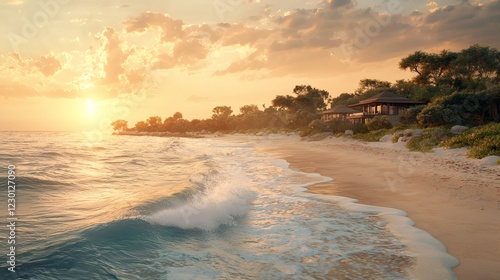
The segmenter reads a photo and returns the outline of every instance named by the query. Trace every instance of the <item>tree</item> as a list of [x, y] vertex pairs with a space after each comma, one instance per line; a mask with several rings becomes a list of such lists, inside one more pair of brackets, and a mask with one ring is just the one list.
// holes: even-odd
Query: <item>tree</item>
[[128, 129], [128, 122], [125, 120], [117, 120], [113, 122], [112, 121], [113, 130], [121, 132], [129, 130]]
[[159, 131], [162, 124], [162, 118], [158, 116], [152, 116], [147, 119], [147, 122], [151, 131]]
[[375, 79], [362, 79], [364, 80], [360, 80], [358, 89], [354, 92], [359, 95], [366, 93], [366, 92], [378, 89], [386, 89], [391, 87], [391, 83], [386, 81], [383, 81]]
[[243, 116], [244, 115], [255, 113], [259, 111], [257, 105], [245, 105], [240, 108], [240, 112]]
[[416, 73], [421, 76], [424, 75], [424, 71], [425, 65], [428, 61], [429, 57], [429, 54], [421, 51], [416, 51], [416, 52], [402, 59], [399, 64], [400, 69], [405, 70], [409, 70]]
[[213, 112], [212, 119], [216, 120], [219, 119], [227, 119], [232, 113], [233, 112], [230, 106], [217, 106], [211, 111]]
[[185, 132], [189, 130], [190, 122], [181, 118], [174, 121], [171, 128], [171, 131], [176, 132]]
[[356, 97], [355, 94], [347, 93], [343, 93], [336, 97], [331, 99], [331, 106], [332, 108], [336, 106], [343, 105], [350, 105], [356, 103], [356, 100], [353, 99]]
[[486, 89], [491, 82], [498, 80], [500, 72], [500, 52], [497, 50], [490, 47], [486, 47], [477, 45], [473, 45], [468, 48], [461, 51], [452, 65], [453, 67], [453, 71], [448, 78], [453, 81], [456, 88], [460, 90], [467, 89], [474, 92]]
[[313, 120], [308, 126], [311, 131], [316, 132], [324, 132], [328, 130], [328, 127], [326, 123], [320, 119], [315, 119], [317, 120]]
[[183, 119], [183, 117], [182, 113], [178, 112], [177, 112], [175, 113], [174, 113], [173, 117], [174, 121], [181, 119]]
[[409, 70], [418, 74], [414, 79], [414, 82], [420, 85], [432, 85], [437, 86], [442, 82], [441, 77], [452, 70], [452, 65], [457, 58], [457, 53], [444, 50], [439, 54], [430, 54], [422, 51], [418, 51], [402, 59], [399, 64], [399, 67], [404, 70]]
[[448, 51], [449, 50], [444, 50], [438, 55], [434, 54], [430, 56], [430, 60], [426, 70], [425, 68], [426, 74], [430, 80], [431, 84], [436, 86], [440, 86], [444, 82], [443, 77], [452, 71], [453, 64], [456, 62], [458, 55], [457, 53]]
[[293, 91], [297, 96], [295, 99], [295, 103], [298, 105], [299, 109], [307, 109], [315, 111], [325, 109], [329, 101], [330, 96], [328, 91], [318, 89], [314, 88], [309, 85], [305, 86], [306, 85], [301, 85], [295, 87]]
[[439, 87], [440, 93], [450, 94], [456, 91], [468, 90], [474, 92], [486, 89], [500, 81], [500, 52], [494, 48], [476, 45], [473, 45], [468, 48], [464, 49], [457, 53], [445, 50], [438, 54], [434, 54], [418, 51], [402, 59], [399, 64], [399, 67], [404, 70], [409, 70], [417, 74], [412, 80], [417, 84], [423, 86], [432, 86]]
[[288, 114], [287, 117], [288, 121], [292, 128], [301, 128], [306, 127], [313, 121], [317, 119], [320, 119], [320, 115], [316, 111], [312, 111], [307, 109], [302, 109], [292, 114]]
[[312, 121], [320, 117], [318, 113], [321, 110], [325, 109], [330, 99], [328, 91], [318, 89], [314, 88], [309, 85], [298, 85], [293, 90], [295, 97], [288, 95], [285, 96], [279, 95], [272, 101], [273, 107], [277, 108], [281, 111], [287, 112], [285, 118], [288, 125], [292, 128], [306, 127]]
[[212, 119], [215, 123], [217, 129], [223, 129], [221, 130], [228, 129], [229, 120], [228, 122], [228, 120], [232, 113], [233, 112], [230, 106], [217, 106], [211, 111], [213, 112]]
[[138, 131], [148, 131], [149, 129], [149, 124], [144, 121], [140, 121], [135, 124], [135, 130]]
[[294, 110], [295, 108], [295, 99], [293, 96], [287, 95], [286, 96], [278, 95], [272, 101], [272, 106], [277, 108], [281, 110]]
[[440, 88], [430, 85], [420, 85], [412, 81], [408, 80], [397, 80], [395, 84], [392, 87], [392, 89], [395, 93], [408, 98], [414, 100], [420, 101], [426, 103], [430, 102], [433, 97], [438, 95], [443, 92]]

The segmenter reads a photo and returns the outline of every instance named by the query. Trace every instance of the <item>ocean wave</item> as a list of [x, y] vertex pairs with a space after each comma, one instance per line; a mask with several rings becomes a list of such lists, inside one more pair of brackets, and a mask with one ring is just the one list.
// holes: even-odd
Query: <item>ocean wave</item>
[[233, 172], [223, 173], [227, 175], [210, 175], [207, 177], [200, 176], [206, 179], [204, 185], [206, 190], [198, 193], [177, 207], [171, 207], [159, 211], [143, 218], [144, 220], [154, 224], [165, 226], [177, 227], [183, 229], [197, 229], [209, 231], [217, 229], [220, 225], [234, 225], [237, 219], [245, 215], [250, 208], [252, 202], [256, 196], [255, 192], [250, 189], [248, 182], [241, 173], [237, 173]]
[[[2, 273], [8, 270], [1, 268], [0, 279], [68, 279], [68, 270], [73, 275], [70, 279], [134, 279], [137, 275], [137, 269], [128, 268], [127, 263], [143, 263], [144, 267], [148, 270], [148, 263], [152, 262], [152, 257], [147, 249], [155, 249], [154, 237], [155, 231], [151, 225], [140, 219], [123, 219], [95, 225], [83, 231], [71, 233], [60, 241], [48, 247], [22, 254], [18, 257], [24, 261], [17, 266], [17, 273]], [[116, 259], [122, 259], [123, 263], [116, 263]]]
[[69, 184], [60, 180], [53, 180], [41, 178], [40, 177], [30, 176], [22, 175], [24, 176], [18, 176], [16, 179], [16, 185], [20, 187], [24, 190], [33, 189], [38, 189], [43, 188], [61, 186], [65, 186]]

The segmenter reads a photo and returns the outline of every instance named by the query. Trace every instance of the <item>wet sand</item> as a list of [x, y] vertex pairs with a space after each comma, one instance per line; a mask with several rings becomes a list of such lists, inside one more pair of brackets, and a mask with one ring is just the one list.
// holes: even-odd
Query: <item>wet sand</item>
[[260, 151], [272, 154], [289, 162], [294, 170], [321, 174], [333, 178], [333, 182], [310, 187], [308, 191], [319, 194], [343, 196], [357, 199], [362, 204], [394, 208], [402, 210], [415, 222], [415, 226], [431, 234], [445, 245], [449, 253], [459, 259], [461, 263], [453, 270], [459, 279], [500, 279], [500, 166], [482, 166], [480, 161], [466, 158], [464, 149], [447, 151], [443, 150], [430, 153], [409, 152], [399, 144], [385, 143], [366, 143], [344, 138], [330, 138], [319, 141], [302, 141], [296, 136], [266, 136], [253, 137]]

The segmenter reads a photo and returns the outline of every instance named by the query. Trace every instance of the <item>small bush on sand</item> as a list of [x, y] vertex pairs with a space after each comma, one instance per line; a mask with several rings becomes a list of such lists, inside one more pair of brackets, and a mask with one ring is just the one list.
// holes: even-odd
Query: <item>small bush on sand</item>
[[406, 146], [409, 150], [414, 151], [427, 152], [431, 152], [433, 148], [435, 148], [448, 134], [448, 129], [445, 127], [438, 127], [432, 128], [425, 129], [423, 135], [411, 138], [407, 143]]
[[399, 140], [399, 138], [404, 136], [404, 132], [399, 131], [399, 132], [394, 133], [392, 140], [392, 143], [397, 143]]
[[500, 156], [500, 134], [496, 135], [493, 135], [477, 141], [476, 140], [474, 144], [470, 149], [468, 155], [469, 156], [473, 158], [476, 158], [480, 159], [485, 157], [494, 155], [499, 156]]
[[314, 132], [312, 129], [308, 128], [305, 129], [301, 131], [300, 131], [299, 135], [302, 137], [306, 137], [311, 135], [315, 133]]
[[369, 121], [367, 125], [368, 129], [371, 131], [379, 130], [384, 129], [389, 129], [393, 127], [392, 123], [390, 121], [387, 117], [383, 116], [384, 117], [379, 117], [377, 116]]
[[392, 134], [392, 131], [389, 129], [380, 129], [382, 130], [371, 131], [367, 133], [364, 133], [356, 134], [352, 137], [355, 139], [362, 140], [369, 142], [377, 142], [384, 136], [388, 134]]
[[446, 141], [442, 142], [440, 146], [450, 148], [458, 148], [468, 146], [470, 148], [468, 156], [474, 158], [481, 158], [492, 155], [500, 156], [500, 123], [491, 123], [489, 124], [472, 128]]
[[465, 131], [461, 134], [441, 143], [441, 147], [454, 148], [458, 148], [468, 146], [474, 146], [476, 141], [479, 141], [489, 136], [498, 135], [500, 134], [500, 123], [491, 123], [486, 125], [475, 127]]
[[328, 129], [327, 124], [323, 121], [319, 119], [311, 121], [311, 122], [308, 126], [309, 129], [315, 132], [324, 132], [328, 131]]

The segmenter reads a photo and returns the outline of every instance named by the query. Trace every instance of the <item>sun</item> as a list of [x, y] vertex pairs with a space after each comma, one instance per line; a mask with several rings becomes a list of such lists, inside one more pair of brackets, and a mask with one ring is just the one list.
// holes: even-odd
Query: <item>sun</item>
[[94, 115], [96, 113], [97, 105], [95, 102], [90, 99], [86, 99], [86, 110], [87, 114], [92, 115]]

